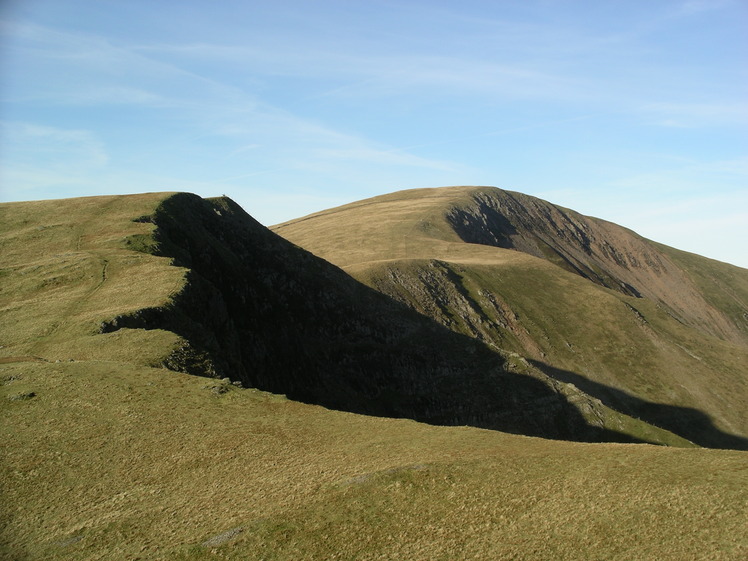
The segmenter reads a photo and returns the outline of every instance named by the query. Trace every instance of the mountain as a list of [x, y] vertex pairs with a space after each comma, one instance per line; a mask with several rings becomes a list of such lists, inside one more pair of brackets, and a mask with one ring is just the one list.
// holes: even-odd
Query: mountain
[[496, 348], [516, 354], [558, 382], [571, 384], [613, 409], [667, 429], [704, 446], [746, 449], [748, 428], [745, 405], [748, 400], [748, 274], [746, 270], [654, 243], [618, 225], [582, 215], [530, 196], [488, 187], [456, 187], [398, 192], [310, 215], [272, 228], [280, 235], [341, 267], [355, 278], [447, 327]]
[[[493, 341], [459, 333], [352, 279], [347, 273], [268, 231], [227, 198], [204, 200], [189, 194], [150, 194], [0, 204], [0, 505], [0, 558], [15, 561], [121, 559], [457, 559], [743, 559], [745, 555], [745, 451], [695, 449], [682, 437], [614, 410], [570, 383], [557, 380], [517, 352], [496, 349]], [[646, 441], [672, 445], [578, 443], [440, 423], [461, 423], [558, 438]], [[515, 251], [499, 250], [507, 263], [531, 263], [550, 278], [561, 269]], [[459, 240], [455, 246], [466, 265], [480, 256]], [[433, 306], [454, 306], [453, 302], [434, 285]], [[305, 403], [247, 386], [262, 386], [311, 403]], [[414, 417], [434, 424], [376, 416], [381, 414]], [[577, 277], [561, 270], [560, 285]], [[312, 403], [369, 414], [336, 411]]]
[[1, 334], [6, 361], [24, 357], [48, 361], [85, 360], [129, 356], [146, 366], [163, 366], [177, 371], [236, 381], [246, 386], [287, 395], [293, 399], [357, 413], [408, 418], [438, 424], [475, 426], [522, 434], [578, 440], [614, 440], [688, 444], [685, 439], [609, 408], [570, 384], [559, 382], [525, 361], [510, 359], [480, 341], [455, 332], [360, 283], [336, 267], [272, 233], [227, 198], [205, 200], [190, 194], [158, 194], [142, 196], [8, 204], [3, 244], [10, 274], [5, 281], [8, 309]]

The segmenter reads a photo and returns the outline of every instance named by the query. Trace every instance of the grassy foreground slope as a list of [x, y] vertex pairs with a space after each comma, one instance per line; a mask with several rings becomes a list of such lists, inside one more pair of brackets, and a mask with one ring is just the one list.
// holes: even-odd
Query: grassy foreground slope
[[[189, 195], [153, 194], [0, 205], [0, 536], [0, 557], [7, 560], [218, 559], [744, 559], [748, 545], [744, 516], [748, 490], [744, 452], [611, 444], [575, 444], [465, 427], [438, 427], [407, 421], [333, 411], [218, 380], [173, 371], [181, 368], [211, 374], [236, 364], [231, 338], [245, 332], [244, 348], [273, 350], [268, 333], [282, 336], [283, 315], [290, 313], [304, 326], [318, 303], [292, 288], [316, 278], [324, 306], [310, 317], [315, 325], [329, 315], [328, 329], [354, 315], [354, 332], [389, 326], [435, 337], [444, 352], [473, 348], [466, 365], [486, 351], [416, 319], [398, 306], [396, 319], [377, 303], [381, 323], [365, 323], [363, 314], [347, 314], [329, 294], [341, 295], [341, 274], [304, 253], [279, 253], [275, 238], [251, 225], [229, 200], [204, 201]], [[591, 411], [632, 434], [648, 433], [652, 440], [679, 443], [675, 436], [596, 405]], [[278, 320], [261, 332], [226, 312], [227, 305], [246, 299]], [[589, 404], [584, 394], [567, 389], [555, 395], [544, 385], [542, 405], [573, 414], [563, 399]], [[248, 263], [245, 278], [228, 275], [239, 251], [259, 250]], [[370, 357], [379, 347], [349, 340], [350, 357]], [[257, 236], [232, 249], [220, 240], [240, 230]], [[400, 358], [418, 357], [419, 337], [400, 347]], [[299, 261], [320, 276], [298, 277]], [[384, 300], [350, 287], [362, 299]], [[326, 291], [321, 279], [337, 280]], [[290, 268], [276, 269], [276, 257]], [[273, 288], [261, 293], [268, 279]]]
[[665, 428], [702, 445], [747, 449], [748, 357], [748, 271], [649, 242], [626, 229], [527, 196], [493, 188], [459, 187], [404, 191], [370, 199], [304, 217], [272, 228], [279, 234], [339, 266], [363, 282], [425, 314], [453, 330], [520, 355], [553, 378], [574, 385], [613, 408]]
[[[95, 360], [57, 363], [22, 362], [2, 365], [0, 479], [2, 483], [2, 558], [7, 560], [198, 559], [410, 559], [414, 560], [491, 559], [623, 560], [744, 559], [748, 551], [745, 510], [748, 499], [748, 466], [744, 452], [615, 444], [584, 444], [545, 440], [465, 427], [437, 427], [413, 422], [337, 412], [205, 378], [117, 362]], [[34, 392], [34, 398], [7, 399]]]

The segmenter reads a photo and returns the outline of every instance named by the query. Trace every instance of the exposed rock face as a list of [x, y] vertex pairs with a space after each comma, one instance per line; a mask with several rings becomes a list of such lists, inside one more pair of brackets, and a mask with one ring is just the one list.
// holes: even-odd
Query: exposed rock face
[[378, 291], [406, 304], [454, 331], [467, 334], [497, 349], [508, 349], [506, 337], [513, 337], [518, 344], [512, 346], [522, 349], [528, 358], [542, 359], [544, 354], [521, 323], [516, 313], [500, 294], [482, 288], [465, 275], [459, 272], [459, 266], [439, 260], [412, 261], [406, 268], [392, 265], [371, 276], [370, 281]]
[[552, 262], [600, 285], [634, 297], [646, 297], [660, 303], [679, 321], [701, 329], [708, 333], [730, 341], [748, 343], [748, 324], [739, 317], [731, 317], [707, 302], [699, 289], [679, 265], [653, 243], [622, 227], [602, 220], [591, 218], [524, 194], [496, 189], [476, 191], [470, 204], [453, 207], [446, 216], [458, 235], [466, 242], [517, 250]]

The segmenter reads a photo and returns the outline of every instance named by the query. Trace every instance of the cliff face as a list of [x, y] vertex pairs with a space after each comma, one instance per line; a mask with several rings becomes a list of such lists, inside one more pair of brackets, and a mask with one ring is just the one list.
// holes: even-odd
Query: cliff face
[[686, 266], [677, 260], [677, 251], [651, 242], [618, 225], [589, 217], [524, 194], [494, 189], [481, 189], [474, 192], [469, 202], [449, 209], [446, 218], [464, 242], [517, 250], [547, 260], [600, 285], [637, 298], [645, 297], [661, 305], [677, 320], [710, 334], [732, 342], [748, 344], [748, 322], [743, 314], [748, 307], [748, 295], [745, 280], [727, 287], [717, 277], [731, 274], [730, 270], [739, 268], [713, 262], [716, 274], [708, 281], [713, 291], [721, 292], [724, 299], [732, 301], [733, 306], [722, 306], [708, 297], [709, 289], [695, 283]]

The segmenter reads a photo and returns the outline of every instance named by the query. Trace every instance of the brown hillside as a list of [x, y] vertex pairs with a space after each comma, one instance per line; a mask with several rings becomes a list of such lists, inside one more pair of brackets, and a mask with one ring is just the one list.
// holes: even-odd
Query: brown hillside
[[[457, 234], [466, 242], [513, 249], [548, 260], [603, 286], [637, 297], [645, 297], [661, 305], [678, 320], [730, 341], [748, 343], [748, 322], [743, 314], [732, 314], [713, 303], [694, 281], [687, 266], [673, 258], [674, 250], [654, 244], [632, 231], [612, 223], [583, 215], [524, 194], [494, 189], [478, 189], [471, 193], [472, 202], [451, 208], [447, 218]], [[744, 272], [742, 282], [728, 286], [719, 280], [738, 267], [712, 262], [714, 273], [711, 281], [744, 311], [748, 306], [748, 273]]]

